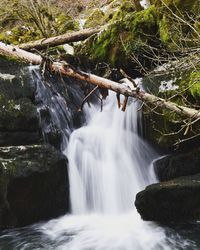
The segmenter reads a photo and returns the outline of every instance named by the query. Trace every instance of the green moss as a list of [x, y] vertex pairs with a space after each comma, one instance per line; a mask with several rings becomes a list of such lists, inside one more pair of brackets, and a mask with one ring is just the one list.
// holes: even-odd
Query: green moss
[[10, 43], [16, 45], [20, 43], [27, 42], [33, 40], [38, 39], [41, 37], [39, 32], [36, 30], [35, 32], [33, 28], [24, 26], [23, 27], [20, 25], [16, 25], [15, 27], [8, 31], [7, 31], [0, 33], [0, 41], [10, 44]]
[[105, 16], [103, 12], [99, 9], [98, 8], [94, 10], [89, 16], [85, 23], [84, 28], [94, 28], [100, 25], [103, 25], [105, 22]]
[[66, 15], [65, 13], [61, 13], [56, 17], [55, 21], [55, 25], [54, 25], [56, 30], [57, 30], [59, 34], [63, 34], [64, 33], [68, 30], [78, 30], [79, 28], [79, 23], [78, 21], [73, 19], [70, 15]]
[[163, 41], [165, 43], [169, 43], [171, 41], [171, 37], [169, 32], [170, 26], [170, 24], [167, 19], [166, 16], [163, 16], [163, 18], [159, 23], [159, 28], [161, 41]]
[[[17, 44], [34, 40], [41, 39], [39, 38], [54, 36], [65, 33], [68, 30], [79, 30], [79, 25], [77, 21], [73, 19], [70, 15], [66, 14], [63, 10], [59, 8], [57, 4], [53, 3], [50, 6], [48, 3], [41, 1], [33, 1], [34, 8], [31, 4], [30, 6], [26, 1], [13, 0], [15, 1], [6, 0], [4, 4], [5, 8], [4, 9], [0, 8], [0, 41], [8, 43]], [[1, 0], [0, 1], [1, 6]]]
[[134, 12], [135, 12], [135, 8], [132, 1], [130, 0], [124, 0], [120, 7], [118, 9], [113, 17], [112, 22], [114, 22], [118, 20], [123, 20], [127, 14]]
[[[181, 48], [179, 47], [192, 47], [197, 45], [194, 37], [198, 38], [197, 34], [198, 32], [198, 23], [194, 20], [198, 20], [198, 16], [200, 13], [200, 9], [199, 0], [168, 0], [160, 1], [162, 0], [151, 0], [151, 4], [155, 5], [159, 13], [159, 17], [158, 21], [159, 25], [159, 31], [161, 43], [170, 50], [174, 51]], [[194, 22], [190, 22], [193, 18]]]
[[170, 8], [174, 11], [176, 11], [178, 12], [179, 10], [184, 11], [190, 11], [197, 7], [199, 3], [199, 1], [197, 0], [161, 0], [150, 0], [150, 3], [155, 5], [157, 7], [162, 7], [166, 6]]
[[200, 71], [196, 71], [198, 72], [192, 72], [189, 77], [189, 86], [192, 86], [189, 89], [190, 94], [198, 101], [200, 100]]
[[[170, 100], [178, 105], [185, 106], [190, 105], [191, 108], [193, 104], [194, 105], [200, 105], [200, 72], [198, 67], [196, 65], [196, 70], [192, 71], [190, 67], [187, 71], [180, 70], [180, 71], [171, 73], [166, 70], [166, 74], [160, 75], [153, 74], [146, 77], [143, 81], [143, 85], [146, 89], [148, 91], [166, 100], [170, 98]], [[182, 118], [174, 112], [171, 112], [165, 109], [161, 108], [157, 108], [155, 113], [146, 107], [144, 110], [144, 122], [146, 134], [147, 138], [155, 144], [166, 149], [171, 149], [175, 143], [176, 143], [180, 140], [189, 138], [200, 132], [199, 122], [194, 124], [194, 125], [187, 127], [185, 125]], [[159, 87], [163, 81], [168, 82], [179, 87], [179, 88], [175, 90], [170, 89], [160, 91]], [[189, 58], [190, 61], [195, 58]]]
[[[123, 67], [130, 65], [130, 58], [131, 54], [136, 53], [140, 56], [148, 50], [148, 45], [154, 43], [154, 40], [151, 39], [154, 34], [156, 36], [158, 30], [156, 16], [156, 10], [154, 5], [147, 9], [139, 12], [135, 12], [133, 6], [131, 10], [128, 8], [127, 10], [127, 5], [122, 4], [122, 5], [118, 13], [113, 18], [109, 27], [102, 31], [100, 35], [87, 41], [84, 48], [79, 53], [85, 55], [90, 56], [90, 58], [96, 61], [104, 61], [109, 63], [114, 66], [121, 67], [123, 64]], [[126, 12], [129, 10], [131, 12]], [[123, 14], [118, 14], [121, 12]]]
[[0, 119], [1, 121], [0, 126], [0, 130], [5, 131], [36, 131], [39, 127], [38, 115], [37, 114], [36, 107], [32, 104], [30, 100], [25, 98], [22, 98], [18, 100], [8, 99], [5, 95], [1, 95], [0, 102]]

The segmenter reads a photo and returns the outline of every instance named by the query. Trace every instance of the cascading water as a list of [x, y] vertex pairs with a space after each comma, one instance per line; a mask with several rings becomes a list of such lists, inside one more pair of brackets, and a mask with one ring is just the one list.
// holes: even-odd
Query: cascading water
[[[60, 218], [19, 230], [4, 233], [0, 238], [0, 249], [19, 250], [41, 249], [50, 250], [146, 250], [197, 249], [193, 243], [185, 239], [174, 231], [167, 236], [166, 231], [161, 227], [153, 223], [142, 221], [134, 206], [134, 200], [136, 193], [142, 189], [148, 184], [155, 181], [155, 177], [151, 165], [152, 160], [157, 157], [154, 151], [139, 137], [138, 132], [140, 126], [140, 118], [138, 110], [138, 105], [133, 99], [128, 106], [126, 112], [122, 112], [117, 108], [115, 95], [111, 93], [105, 102], [101, 113], [99, 103], [92, 104], [90, 108], [85, 104], [84, 113], [86, 122], [84, 126], [73, 131], [73, 124], [69, 118], [72, 114], [65, 104], [63, 97], [54, 89], [50, 91], [44, 84], [37, 70], [33, 68], [32, 72], [38, 88], [38, 100], [43, 100], [42, 104], [38, 102], [40, 112], [46, 105], [49, 110], [52, 124], [62, 132], [62, 148], [69, 160], [69, 169], [72, 215], [67, 215]], [[48, 133], [49, 123], [43, 123], [43, 134]], [[75, 99], [81, 100], [81, 95], [73, 90]], [[70, 134], [68, 148], [64, 148]]]
[[[116, 108], [116, 96], [112, 93], [104, 103], [103, 113], [101, 112], [98, 103], [89, 108], [85, 108], [86, 125], [74, 131], [70, 137], [69, 145], [65, 152], [69, 160], [69, 167], [70, 187], [72, 211], [74, 216], [67, 216], [59, 220], [51, 222], [46, 224], [43, 229], [47, 234], [62, 240], [59, 244], [59, 249], [69, 249], [73, 250], [90, 249], [100, 249], [104, 250], [119, 249], [129, 250], [136, 249], [146, 249], [146, 244], [148, 244], [148, 249], [154, 249], [162, 244], [164, 234], [157, 230], [151, 232], [152, 228], [140, 220], [139, 216], [134, 208], [134, 200], [135, 194], [143, 188], [148, 183], [156, 179], [155, 178], [150, 168], [150, 164], [155, 154], [138, 136], [138, 124], [137, 113], [138, 105], [133, 101], [129, 105], [125, 113]], [[63, 242], [63, 234], [70, 233], [74, 234], [69, 242]], [[159, 238], [159, 242], [154, 240], [155, 236]]]
[[156, 250], [160, 249], [167, 250], [176, 245], [174, 240], [168, 242], [163, 229], [153, 223], [143, 222], [134, 207], [134, 199], [137, 192], [144, 188], [144, 186], [156, 180], [151, 167], [152, 159], [156, 157], [155, 153], [138, 135], [138, 123], [140, 126], [140, 119], [138, 119], [138, 105], [134, 100], [129, 104], [125, 113], [118, 109], [116, 103], [116, 98], [114, 94], [110, 94], [104, 104], [103, 112], [100, 112], [100, 105], [96, 104], [91, 107], [86, 107], [84, 111], [86, 119], [86, 125], [74, 131], [71, 135], [68, 147], [65, 152], [69, 160], [69, 169], [71, 202], [73, 215], [54, 220], [42, 226], [42, 230], [51, 240], [56, 242], [55, 248], [61, 250], [149, 250]]
[[72, 210], [74, 214], [83, 214], [92, 212], [107, 213], [123, 213], [133, 209], [133, 203], [135, 194], [143, 188], [146, 184], [155, 180], [150, 168], [148, 168], [154, 155], [152, 151], [138, 136], [137, 103], [132, 102], [124, 113], [117, 109], [116, 104], [116, 98], [113, 93], [108, 99], [104, 105], [103, 113], [99, 111], [99, 105], [95, 105], [85, 111], [85, 114], [88, 124], [77, 130], [71, 135], [67, 153], [69, 161]]
[[[70, 134], [74, 130], [75, 126], [74, 121], [74, 114], [80, 104], [83, 97], [81, 92], [79, 88], [75, 88], [72, 81], [68, 80], [67, 90], [64, 84], [60, 79], [59, 83], [57, 78], [56, 81], [52, 76], [48, 75], [48, 81], [45, 81], [41, 76], [39, 67], [35, 66], [31, 66], [29, 69], [34, 83], [37, 87], [36, 95], [35, 99], [38, 107], [38, 111], [40, 116], [40, 120], [43, 136], [45, 141], [52, 144], [57, 147], [60, 147], [62, 151], [65, 149], [68, 143]], [[54, 138], [57, 137], [57, 139]]]

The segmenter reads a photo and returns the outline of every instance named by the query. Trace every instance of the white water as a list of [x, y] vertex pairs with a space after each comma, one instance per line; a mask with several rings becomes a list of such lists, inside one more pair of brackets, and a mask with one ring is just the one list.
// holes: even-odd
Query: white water
[[[85, 112], [87, 124], [81, 128], [73, 132], [70, 138], [69, 146], [65, 153], [69, 156], [69, 166], [71, 193], [71, 199], [73, 215], [67, 215], [59, 219], [50, 221], [41, 227], [42, 232], [46, 234], [56, 245], [51, 249], [68, 250], [140, 250], [179, 249], [175, 247], [175, 240], [167, 238], [163, 229], [154, 223], [142, 221], [134, 206], [135, 195], [148, 184], [155, 181], [155, 177], [150, 164], [152, 160], [156, 156], [152, 149], [138, 137], [138, 119], [137, 104], [133, 102], [128, 107], [125, 113], [117, 109], [115, 95], [111, 95], [106, 101], [103, 112], [100, 112], [100, 105], [93, 105], [90, 109], [86, 107]], [[182, 241], [181, 246], [187, 245], [187, 242]]]
[[[85, 126], [71, 133], [75, 127], [73, 121], [73, 107], [69, 108], [65, 99], [58, 92], [60, 84], [50, 89], [44, 84], [37, 69], [33, 68], [33, 79], [37, 86], [37, 102], [39, 111], [48, 108], [52, 123], [41, 117], [41, 123], [44, 135], [55, 127], [63, 133], [62, 148], [66, 146], [70, 135], [69, 147], [65, 152], [69, 159], [69, 166], [71, 190], [71, 198], [73, 214], [64, 216], [58, 219], [24, 228], [6, 231], [0, 234], [0, 250], [7, 250], [112, 250], [199, 250], [198, 234], [192, 230], [196, 241], [190, 240], [190, 231], [183, 237], [173, 229], [164, 229], [154, 223], [142, 221], [134, 206], [135, 194], [155, 179], [150, 163], [156, 156], [149, 146], [138, 137], [138, 128], [140, 128], [140, 119], [136, 102], [130, 103], [125, 113], [117, 109], [116, 99], [115, 95], [110, 96], [106, 101], [103, 112], [100, 112], [100, 105], [93, 105], [91, 109], [86, 106], [84, 111], [86, 119]], [[78, 100], [77, 105], [82, 99], [82, 93], [68, 82], [68, 89], [70, 88], [73, 100]]]
[[70, 182], [71, 192], [72, 210], [74, 214], [84, 214], [92, 212], [97, 212], [105, 214], [111, 213], [112, 214], [123, 213], [132, 210], [135, 194], [141, 190], [147, 184], [155, 180], [154, 176], [149, 166], [151, 161], [155, 155], [152, 151], [138, 136], [137, 104], [133, 103], [128, 107], [125, 113], [121, 111], [117, 108], [116, 97], [113, 95], [108, 98], [101, 113], [98, 105], [86, 110], [87, 125], [73, 132], [70, 138], [67, 155], [68, 155], [70, 169]]

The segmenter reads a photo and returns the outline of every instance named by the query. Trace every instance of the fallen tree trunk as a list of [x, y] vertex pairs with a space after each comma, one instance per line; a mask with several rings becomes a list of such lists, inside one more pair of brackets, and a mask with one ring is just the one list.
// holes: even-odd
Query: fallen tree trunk
[[[121, 94], [127, 97], [132, 97], [137, 98], [142, 101], [152, 104], [155, 106], [165, 108], [178, 114], [184, 117], [194, 119], [200, 119], [200, 110], [198, 110], [178, 105], [177, 104], [163, 99], [153, 95], [140, 90], [136, 87], [131, 89], [129, 86], [107, 79], [98, 76], [73, 69], [71, 66], [58, 62], [53, 62], [51, 65], [51, 69], [52, 71], [66, 76], [75, 78], [80, 80], [85, 81], [101, 88], [109, 89], [119, 94]], [[18, 59], [34, 64], [42, 64], [42, 57], [15, 47], [1, 43], [0, 44], [0, 54], [9, 56], [13, 56]]]
[[29, 63], [34, 65], [38, 65], [41, 64], [42, 60], [41, 56], [39, 56], [37, 55], [26, 51], [18, 48], [17, 46], [13, 46], [5, 44], [1, 42], [0, 43], [0, 55], [4, 55], [5, 56], [14, 58], [21, 61]]
[[[52, 70], [56, 72], [58, 72], [64, 75], [78, 79], [84, 81], [86, 81], [101, 88], [105, 88], [128, 97], [128, 96], [132, 97], [137, 98], [142, 101], [153, 104], [159, 107], [166, 108], [184, 117], [186, 117], [194, 119], [200, 118], [200, 110], [193, 109], [178, 105], [175, 103], [168, 101], [165, 100], [154, 95], [150, 94], [138, 89], [137, 86], [135, 89], [131, 89], [131, 88], [127, 86], [114, 81], [97, 76], [93, 74], [90, 74], [72, 69], [70, 66], [66, 66], [61, 63], [55, 63], [53, 64], [52, 65]], [[126, 80], [130, 82], [130, 85], [134, 85], [128, 80]]]
[[39, 50], [44, 49], [48, 47], [52, 47], [64, 44], [64, 43], [75, 42], [81, 41], [86, 39], [92, 35], [97, 33], [101, 31], [102, 30], [102, 26], [101, 28], [91, 29], [86, 29], [79, 31], [68, 33], [54, 37], [46, 38], [48, 39], [42, 39], [35, 41], [19, 45], [19, 48], [30, 51], [31, 49], [35, 49]]

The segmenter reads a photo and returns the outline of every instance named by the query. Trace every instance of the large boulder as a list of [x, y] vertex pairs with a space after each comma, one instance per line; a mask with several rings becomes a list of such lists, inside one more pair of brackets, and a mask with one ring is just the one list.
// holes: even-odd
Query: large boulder
[[136, 207], [141, 216], [144, 220], [157, 221], [167, 224], [173, 222], [182, 222], [198, 220], [200, 219], [200, 174], [192, 175], [193, 176], [182, 177], [169, 181], [151, 185], [146, 187], [146, 189], [137, 194], [135, 204]]
[[160, 181], [165, 181], [179, 177], [184, 176], [200, 173], [200, 147], [189, 152], [186, 152], [178, 153], [161, 158], [154, 162], [154, 166], [155, 172]]
[[29, 146], [7, 147], [0, 147], [0, 228], [4, 228], [16, 226], [24, 226], [36, 222], [40, 220], [44, 220], [59, 216], [69, 211], [69, 189], [67, 169], [67, 162], [66, 158], [52, 147], [47, 145], [33, 145]]
[[[113, 17], [112, 16], [108, 26], [99, 34], [90, 38], [83, 44], [75, 49], [75, 52], [77, 55], [84, 56], [96, 62], [106, 62], [115, 67], [122, 68], [128, 70], [129, 74], [135, 75], [136, 64], [131, 55], [133, 55], [138, 58], [145, 67], [151, 68], [152, 60], [148, 60], [147, 55], [152, 57], [151, 51], [147, 48], [150, 46], [155, 46], [159, 42], [156, 36], [158, 31], [157, 18], [157, 13], [155, 7], [153, 6], [145, 10], [137, 11], [133, 1], [125, 0], [121, 5], [115, 13]], [[155, 39], [149, 38], [155, 35]]]

